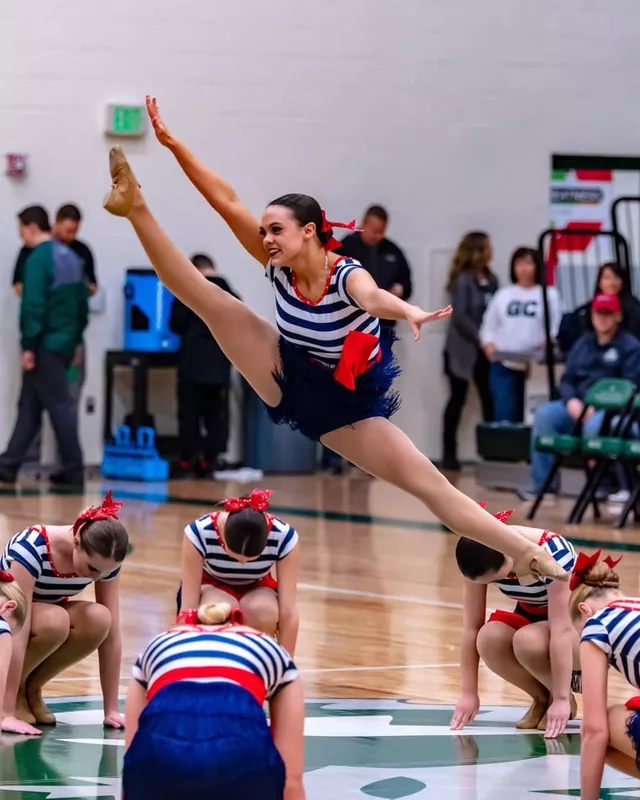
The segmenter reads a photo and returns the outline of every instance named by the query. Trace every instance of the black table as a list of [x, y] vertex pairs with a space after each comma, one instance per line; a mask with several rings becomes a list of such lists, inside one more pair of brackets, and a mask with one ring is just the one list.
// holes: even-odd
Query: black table
[[[132, 424], [133, 431], [146, 424], [149, 415], [148, 406], [148, 370], [153, 369], [177, 368], [178, 352], [153, 352], [113, 350], [105, 353], [104, 422], [103, 435], [105, 443], [113, 440], [114, 435], [112, 426], [114, 378], [116, 368], [129, 367], [133, 372], [133, 401]], [[165, 450], [167, 445], [171, 446], [178, 437], [162, 437], [168, 441], [162, 443], [158, 442], [158, 449]]]

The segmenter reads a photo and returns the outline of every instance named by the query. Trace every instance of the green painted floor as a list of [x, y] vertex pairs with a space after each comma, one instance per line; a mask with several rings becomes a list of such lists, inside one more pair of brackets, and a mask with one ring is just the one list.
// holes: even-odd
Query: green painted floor
[[[569, 797], [579, 797], [579, 734], [576, 722], [571, 733], [556, 741], [546, 743], [542, 735], [517, 732], [513, 726], [523, 709], [484, 708], [474, 725], [459, 736], [448, 731], [451, 708], [380, 700], [308, 700], [305, 735], [307, 800], [341, 800], [373, 798], [449, 800], [515, 800]], [[119, 799], [119, 774], [124, 750], [123, 734], [102, 729], [100, 703], [97, 698], [72, 698], [50, 702], [59, 723], [40, 738], [22, 739], [3, 734], [0, 738], [0, 799], [21, 798], [25, 800], [108, 798]], [[640, 797], [640, 783], [606, 767], [601, 798], [627, 800]]]

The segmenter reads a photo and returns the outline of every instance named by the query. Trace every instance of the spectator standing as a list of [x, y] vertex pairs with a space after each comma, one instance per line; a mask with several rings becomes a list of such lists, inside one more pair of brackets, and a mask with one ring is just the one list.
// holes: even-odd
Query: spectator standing
[[[620, 299], [622, 310], [622, 327], [635, 336], [640, 339], [640, 301], [632, 295], [627, 283], [625, 272], [619, 264], [614, 262], [606, 262], [599, 268], [594, 290], [594, 296], [601, 294], [617, 295]], [[567, 354], [582, 334], [593, 329], [591, 322], [591, 300], [563, 317], [558, 337], [558, 343], [562, 352]]]
[[[379, 287], [406, 301], [412, 293], [411, 271], [403, 251], [393, 242], [385, 237], [389, 219], [387, 210], [379, 205], [372, 205], [366, 210], [362, 224], [362, 230], [346, 236], [336, 253], [358, 260], [372, 276]], [[381, 320], [381, 324], [391, 327], [395, 326], [395, 320]]]
[[453, 311], [447, 333], [444, 352], [444, 369], [450, 385], [450, 396], [444, 413], [442, 469], [460, 470], [460, 464], [457, 457], [457, 433], [470, 382], [475, 381], [481, 402], [484, 422], [493, 420], [493, 406], [489, 383], [489, 362], [481, 349], [480, 340], [480, 329], [487, 306], [498, 288], [498, 282], [490, 266], [493, 253], [490, 238], [485, 232], [469, 232], [462, 238], [452, 260], [447, 289], [450, 294]]
[[[618, 295], [599, 294], [591, 302], [591, 319], [593, 330], [582, 335], [572, 348], [567, 359], [566, 368], [559, 387], [561, 399], [542, 404], [536, 410], [532, 434], [531, 463], [531, 487], [516, 492], [523, 501], [533, 499], [542, 488], [554, 460], [554, 455], [535, 451], [533, 444], [537, 436], [571, 433], [584, 408], [584, 399], [589, 389], [601, 378], [623, 378], [638, 383], [640, 379], [640, 341], [622, 328], [622, 306]], [[582, 433], [586, 438], [598, 435], [605, 413], [588, 409], [582, 428]], [[559, 489], [559, 481], [549, 491], [557, 493]]]
[[[173, 303], [170, 320], [170, 329], [182, 337], [178, 357], [178, 377], [177, 390], [179, 433], [181, 451], [176, 477], [184, 477], [194, 473], [199, 477], [210, 475], [217, 467], [221, 456], [227, 449], [229, 430], [229, 405], [230, 363], [204, 322], [183, 303], [176, 299]], [[192, 262], [208, 280], [240, 300], [224, 278], [218, 274], [213, 260], [208, 255], [198, 254], [192, 257]]]
[[47, 212], [41, 206], [31, 206], [19, 214], [21, 239], [31, 251], [25, 264], [20, 318], [23, 378], [16, 424], [6, 451], [0, 457], [0, 480], [13, 483], [31, 445], [41, 426], [42, 411], [46, 410], [50, 416], [62, 461], [62, 469], [49, 478], [57, 484], [82, 485], [84, 481], [82, 455], [78, 435], [77, 422], [67, 384], [67, 373], [88, 321], [88, 293], [82, 261], [69, 247], [53, 240]]
[[[480, 339], [485, 355], [490, 361], [490, 383], [495, 421], [520, 422], [524, 421], [525, 388], [529, 367], [526, 362], [512, 361], [496, 361], [492, 356], [497, 352], [529, 355], [544, 349], [546, 341], [541, 275], [542, 265], [538, 254], [533, 248], [521, 247], [515, 250], [511, 258], [510, 271], [511, 285], [499, 289], [490, 301], [481, 326]], [[550, 286], [547, 290], [551, 337], [556, 339], [561, 317], [560, 297], [556, 288]]]
[[[80, 210], [75, 204], [65, 204], [58, 209], [52, 230], [53, 238], [68, 247], [81, 259], [89, 296], [93, 296], [97, 290], [97, 281], [93, 253], [88, 245], [77, 238], [82, 221], [82, 215]], [[84, 340], [78, 346], [74, 355], [73, 361], [68, 373], [69, 392], [73, 402], [76, 416], [78, 416], [80, 398], [86, 375], [86, 352]], [[17, 294], [21, 297], [24, 281], [24, 271], [26, 262], [31, 252], [31, 248], [24, 245], [20, 251], [14, 268], [13, 279], [13, 287]], [[40, 436], [36, 436], [33, 447], [35, 459], [39, 459], [40, 447]]]

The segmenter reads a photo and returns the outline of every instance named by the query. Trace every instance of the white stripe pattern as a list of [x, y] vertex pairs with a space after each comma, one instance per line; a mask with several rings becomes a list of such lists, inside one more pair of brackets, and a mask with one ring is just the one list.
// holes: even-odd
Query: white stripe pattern
[[0, 635], [5, 634], [7, 634], [11, 635], [11, 629], [9, 625], [6, 621], [1, 615], [0, 618]]
[[231, 586], [247, 586], [266, 576], [274, 564], [288, 556], [298, 543], [298, 533], [290, 525], [275, 517], [271, 517], [271, 526], [266, 546], [257, 559], [242, 563], [231, 557], [225, 550], [220, 540], [217, 525], [219, 513], [207, 514], [189, 524], [184, 531], [185, 535], [204, 559], [203, 569], [215, 579]]
[[251, 678], [256, 675], [264, 684], [267, 700], [272, 699], [279, 690], [296, 679], [298, 675], [294, 662], [285, 649], [271, 637], [254, 632], [235, 631], [231, 628], [216, 630], [171, 630], [163, 632], [154, 638], [140, 655], [133, 668], [133, 677], [151, 694], [156, 682], [162, 678], [164, 683], [172, 683], [171, 673], [181, 671], [174, 680], [195, 680], [199, 682], [226, 682], [242, 686], [242, 676], [235, 680], [231, 677], [190, 677], [188, 670], [226, 669], [239, 670]]
[[[349, 274], [356, 269], [363, 269], [359, 262], [348, 258], [342, 258], [336, 264], [331, 274], [325, 293], [317, 303], [305, 302], [297, 292], [294, 284], [295, 278], [291, 269], [268, 266], [265, 273], [274, 287], [276, 310], [276, 323], [281, 336], [288, 341], [303, 348], [314, 358], [331, 367], [335, 367], [340, 359], [344, 341], [350, 331], [358, 331], [380, 337], [380, 321], [360, 307], [348, 292], [346, 281]], [[373, 362], [378, 357], [379, 343], [371, 354], [369, 361]]]
[[[623, 675], [630, 684], [640, 689], [640, 599], [628, 598], [614, 603], [600, 610], [587, 620], [581, 636], [581, 642], [591, 641], [607, 655], [610, 665]], [[622, 605], [628, 604], [630, 608], [617, 607], [618, 602]]]
[[[46, 530], [43, 525], [25, 529], [12, 537], [7, 544], [4, 552], [0, 558], [0, 569], [9, 571], [14, 562], [23, 566], [35, 580], [33, 592], [33, 602], [58, 603], [78, 594], [95, 580], [89, 578], [60, 574], [53, 564]], [[111, 581], [119, 574], [120, 566], [115, 570], [96, 579], [100, 581]]]
[[[537, 577], [530, 575], [519, 577], [509, 577], [496, 582], [497, 586], [503, 594], [519, 602], [530, 606], [543, 607], [548, 606], [547, 586], [554, 580], [548, 577]], [[575, 566], [576, 554], [574, 547], [569, 541], [559, 536], [554, 536], [547, 539], [542, 546], [558, 563], [565, 571], [572, 572]]]

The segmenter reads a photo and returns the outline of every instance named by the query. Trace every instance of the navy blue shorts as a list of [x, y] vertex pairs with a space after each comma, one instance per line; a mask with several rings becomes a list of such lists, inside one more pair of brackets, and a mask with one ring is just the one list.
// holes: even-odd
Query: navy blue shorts
[[267, 413], [274, 423], [288, 425], [310, 439], [316, 441], [323, 435], [365, 419], [376, 417], [390, 418], [400, 407], [400, 395], [392, 389], [393, 382], [402, 373], [393, 351], [393, 345], [397, 338], [393, 329], [383, 328], [380, 337], [380, 360], [355, 379], [355, 390], [349, 389], [335, 380], [333, 370], [311, 359], [307, 351], [281, 337], [279, 347], [282, 365], [280, 372], [275, 372], [274, 377], [282, 392], [282, 399], [277, 407], [267, 407]]
[[248, 691], [228, 683], [203, 683], [180, 681], [162, 688], [151, 700], [140, 716], [138, 730], [124, 758], [123, 775], [123, 800], [257, 800], [282, 800], [285, 782], [285, 767], [273, 741], [263, 708]]

